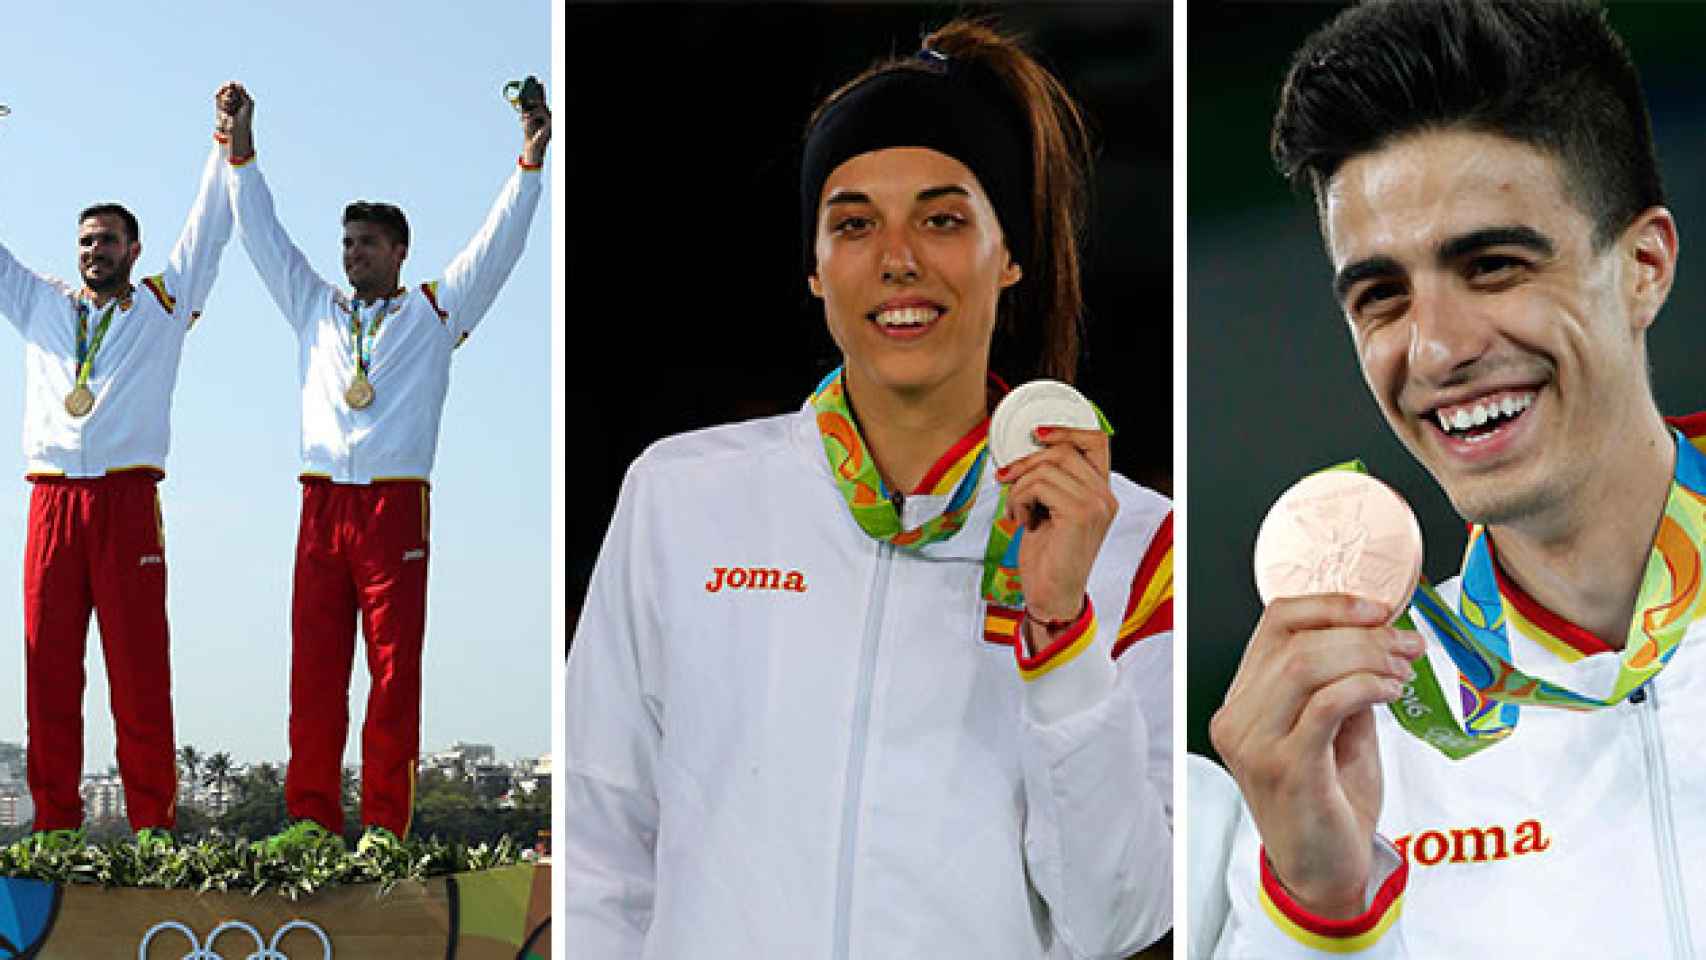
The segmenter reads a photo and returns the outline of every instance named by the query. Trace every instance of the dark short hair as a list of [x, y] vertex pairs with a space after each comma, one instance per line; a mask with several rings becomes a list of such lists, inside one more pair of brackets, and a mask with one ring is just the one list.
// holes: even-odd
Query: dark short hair
[[84, 220], [103, 215], [117, 216], [124, 224], [131, 242], [140, 242], [140, 229], [138, 220], [129, 210], [122, 205], [115, 202], [105, 202], [89, 206], [80, 212], [77, 222], [81, 224]]
[[344, 211], [342, 222], [345, 226], [352, 222], [367, 222], [377, 224], [385, 228], [392, 234], [393, 240], [406, 246], [409, 242], [409, 228], [406, 217], [400, 208], [392, 204], [363, 201], [356, 201], [347, 205]]
[[1516, 0], [1494, 4], [1472, 0], [1371, 0], [1347, 10], [1309, 38], [1297, 52], [1284, 82], [1272, 132], [1272, 152], [1279, 171], [1296, 185], [1310, 184], [1319, 204], [1326, 183], [1347, 160], [1420, 130], [1456, 127], [1498, 135], [1543, 150], [1559, 160], [1566, 191], [1594, 224], [1594, 245], [1602, 249], [1643, 211], [1664, 202], [1649, 120], [1636, 71], [1623, 41], [1612, 31], [1600, 6], [1583, 0]]

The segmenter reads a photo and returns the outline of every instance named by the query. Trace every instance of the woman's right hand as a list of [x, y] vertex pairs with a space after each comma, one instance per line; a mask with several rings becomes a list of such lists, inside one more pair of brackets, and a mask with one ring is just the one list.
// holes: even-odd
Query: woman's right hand
[[1211, 740], [1238, 784], [1255, 821], [1273, 871], [1294, 899], [1308, 911], [1333, 920], [1354, 917], [1366, 911], [1365, 892], [1372, 866], [1373, 837], [1382, 801], [1382, 778], [1372, 709], [1397, 699], [1413, 675], [1411, 662], [1425, 650], [1421, 635], [1387, 626], [1389, 610], [1348, 594], [1278, 598], [1269, 605], [1251, 637], [1225, 701], [1210, 723]]

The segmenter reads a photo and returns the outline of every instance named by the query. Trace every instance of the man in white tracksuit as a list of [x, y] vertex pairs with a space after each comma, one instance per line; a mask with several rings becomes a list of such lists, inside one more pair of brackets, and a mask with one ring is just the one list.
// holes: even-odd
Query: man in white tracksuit
[[1191, 945], [1193, 955], [1272, 958], [1334, 954], [1435, 958], [1489, 951], [1535, 957], [1691, 957], [1706, 940], [1706, 824], [1696, 812], [1706, 795], [1706, 660], [1700, 567], [1706, 536], [1706, 418], [1662, 419], [1647, 379], [1646, 334], [1668, 295], [1677, 263], [1677, 228], [1664, 203], [1635, 67], [1597, 7], [1580, 3], [1370, 3], [1347, 10], [1297, 52], [1274, 124], [1274, 153], [1284, 174], [1313, 187], [1340, 303], [1369, 388], [1389, 425], [1473, 525], [1462, 572], [1433, 596], [1419, 590], [1409, 610], [1418, 630], [1385, 626], [1394, 612], [1345, 595], [1278, 599], [1266, 609], [1210, 733], [1246, 802], [1232, 830], [1225, 871], [1226, 923]]
[[204, 165], [188, 219], [161, 272], [130, 283], [142, 243], [136, 217], [117, 203], [96, 204], [78, 216], [80, 287], [31, 272], [0, 247], [0, 310], [24, 338], [24, 450], [32, 489], [24, 574], [24, 637], [28, 724], [28, 780], [35, 808], [33, 844], [81, 844], [82, 709], [85, 650], [91, 610], [98, 616], [111, 687], [119, 766], [130, 820], [144, 845], [166, 842], [175, 823], [177, 780], [173, 730], [163, 522], [157, 492], [169, 448], [171, 403], [185, 338], [208, 297], [233, 223], [221, 186], [222, 148], [214, 147]]
[[363, 726], [362, 842], [393, 842], [407, 834], [411, 823], [420, 726], [421, 663], [424, 640], [430, 529], [429, 484], [453, 354], [488, 311], [520, 256], [541, 192], [541, 170], [552, 127], [544, 104], [531, 105], [522, 117], [522, 154], [478, 233], [436, 280], [404, 288], [399, 277], [410, 239], [403, 212], [390, 204], [352, 203], [344, 210], [344, 267], [352, 289], [348, 294], [319, 276], [277, 219], [270, 191], [254, 160], [252, 101], [237, 84], [232, 116], [230, 201], [244, 246], [273, 299], [298, 336], [303, 498], [292, 598], [290, 757], [284, 794], [293, 824], [268, 842], [275, 851], [332, 840], [343, 831], [341, 764], [348, 722], [348, 693], [359, 614], [372, 684]]

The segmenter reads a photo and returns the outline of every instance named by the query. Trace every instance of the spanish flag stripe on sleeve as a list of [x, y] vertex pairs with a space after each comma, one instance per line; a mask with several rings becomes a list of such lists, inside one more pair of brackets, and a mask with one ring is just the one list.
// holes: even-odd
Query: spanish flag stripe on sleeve
[[1022, 611], [986, 603], [984, 630], [984, 641], [1000, 645], [1011, 646], [1015, 641], [1018, 621], [1023, 617]]
[[168, 313], [173, 313], [175, 309], [175, 300], [170, 295], [166, 288], [163, 276], [155, 275], [144, 278], [142, 282], [161, 304]]
[[438, 280], [421, 284], [421, 290], [428, 300], [430, 305], [441, 321], [448, 321], [448, 315], [440, 306], [438, 300]]
[[1156, 532], [1134, 576], [1130, 596], [1116, 636], [1112, 654], [1116, 658], [1132, 645], [1143, 639], [1173, 629], [1173, 515], [1170, 511]]
[[1333, 920], [1315, 916], [1297, 904], [1272, 871], [1264, 850], [1261, 854], [1260, 901], [1264, 911], [1279, 928], [1294, 940], [1315, 950], [1343, 954], [1360, 952], [1375, 944], [1389, 929], [1401, 913], [1404, 889], [1407, 881], [1408, 860], [1402, 860], [1376, 892], [1367, 911], [1360, 916], [1344, 920]]

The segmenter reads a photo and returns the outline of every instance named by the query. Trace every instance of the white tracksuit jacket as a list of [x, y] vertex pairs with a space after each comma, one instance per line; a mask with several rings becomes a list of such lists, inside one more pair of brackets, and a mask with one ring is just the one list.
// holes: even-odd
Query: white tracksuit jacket
[[[97, 477], [112, 471], [145, 468], [163, 472], [169, 446], [171, 402], [186, 333], [202, 309], [216, 277], [223, 248], [231, 236], [233, 220], [222, 185], [223, 153], [215, 146], [206, 159], [190, 213], [162, 272], [138, 280], [132, 293], [114, 309], [105, 338], [93, 359], [89, 384], [96, 402], [86, 417], [73, 417], [65, 410], [65, 399], [77, 383], [77, 302], [81, 288], [31, 272], [0, 247], [0, 309], [25, 340], [23, 448], [29, 476]], [[103, 310], [90, 309], [87, 317], [91, 339]]]
[[[449, 381], [451, 355], [485, 315], [522, 253], [542, 188], [539, 168], [520, 166], [505, 183], [479, 232], [444, 270], [443, 279], [406, 288], [389, 308], [372, 348], [370, 378], [376, 397], [367, 409], [352, 410], [343, 397], [356, 371], [350, 322], [351, 298], [318, 275], [278, 221], [270, 191], [256, 163], [247, 160], [234, 167], [229, 178], [230, 201], [242, 241], [274, 301], [297, 334], [301, 411], [301, 473], [347, 484], [430, 478]], [[364, 329], [371, 327], [378, 305], [360, 305]]]
[[[1011, 647], [987, 641], [978, 581], [998, 489], [987, 474], [964, 530], [913, 553], [878, 543], [858, 528], [832, 478], [813, 415], [808, 411], [684, 435], [654, 444], [629, 472], [595, 572], [567, 667], [566, 832], [560, 850], [566, 890], [565, 944], [574, 958], [790, 958], [955, 958], [1122, 957], [1161, 935], [1171, 924], [1171, 629], [1109, 653], [1139, 565], [1170, 510], [1165, 498], [1114, 477], [1120, 509], [1091, 575], [1089, 591], [1100, 626], [1091, 648], [1030, 682], [1021, 679]], [[905, 526], [941, 510], [946, 497], [907, 499]]]
[[[1192, 943], [1191, 956], [1274, 959], [1350, 954], [1373, 958], [1521, 957], [1544, 958], [1684, 958], [1706, 950], [1706, 620], [1695, 620], [1670, 664], [1632, 701], [1590, 713], [1526, 707], [1510, 739], [1461, 761], [1452, 761], [1403, 730], [1385, 708], [1376, 711], [1385, 796], [1376, 831], [1407, 853], [1408, 865], [1394, 920], [1382, 935], [1364, 934], [1360, 951], [1345, 936], [1329, 936], [1307, 947], [1263, 909], [1258, 875], [1260, 838], [1241, 804], [1225, 870], [1229, 913], [1215, 945]], [[1392, 846], [1382, 843], [1371, 888], [1393, 878], [1400, 861]], [[1457, 669], [1430, 635], [1430, 655], [1437, 677], [1457, 677]], [[1442, 598], [1455, 605], [1459, 587], [1455, 579], [1441, 589]], [[1374, 903], [1364, 922], [1375, 921], [1384, 904]]]

